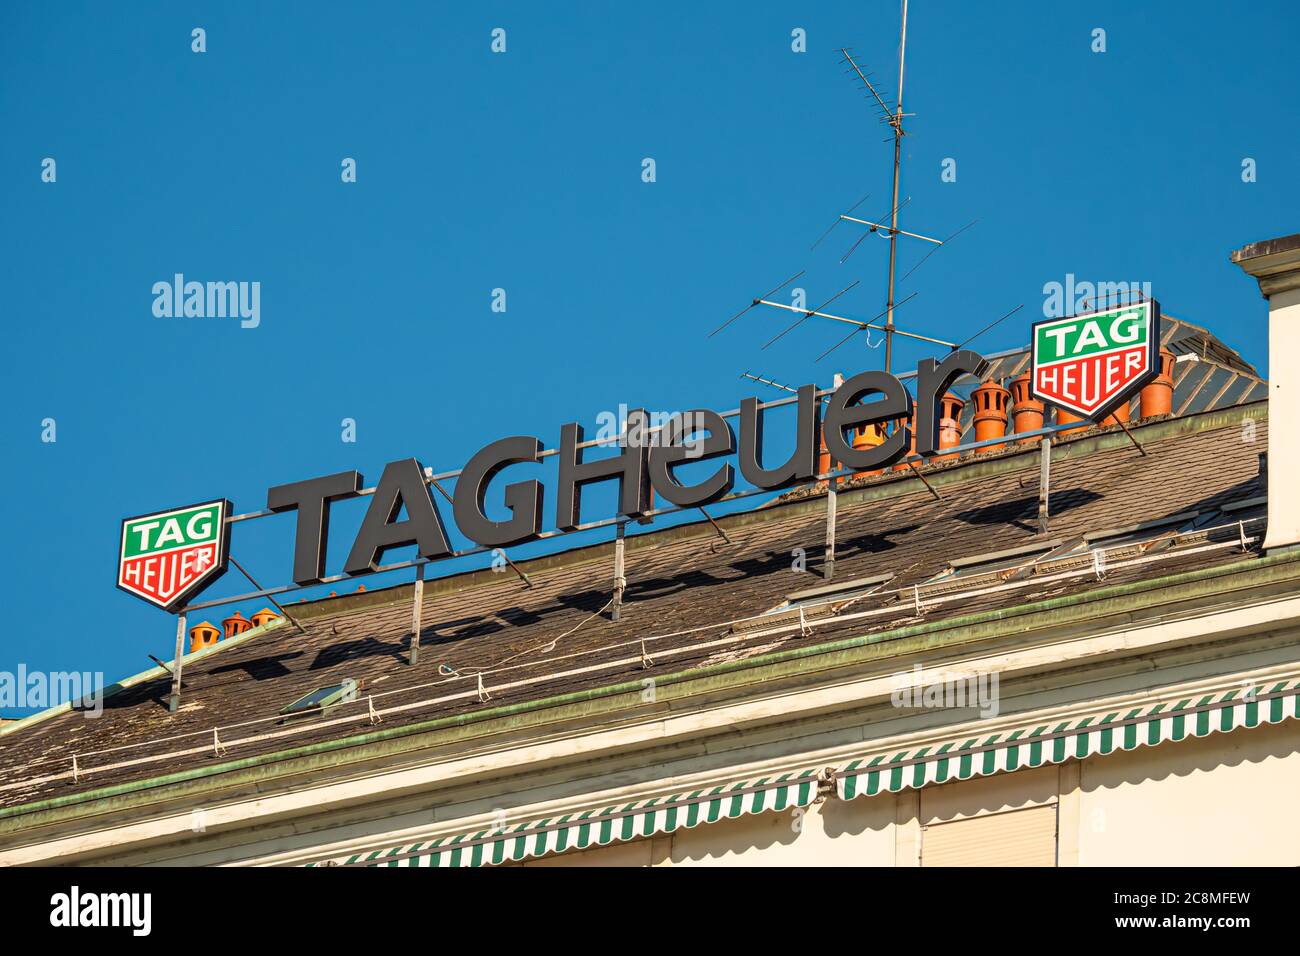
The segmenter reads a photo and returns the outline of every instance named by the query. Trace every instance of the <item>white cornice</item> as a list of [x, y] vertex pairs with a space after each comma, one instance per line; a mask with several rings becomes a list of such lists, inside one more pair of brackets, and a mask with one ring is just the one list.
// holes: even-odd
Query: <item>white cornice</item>
[[[1248, 274], [1256, 278], [1262, 294], [1266, 297], [1300, 287], [1300, 242], [1292, 243], [1288, 249], [1285, 245], [1286, 240], [1274, 240], [1255, 244], [1240, 251], [1241, 257], [1234, 253], [1234, 262]], [[1277, 244], [1284, 244], [1276, 251], [1267, 251]], [[1260, 254], [1250, 255], [1254, 250], [1259, 250]]]

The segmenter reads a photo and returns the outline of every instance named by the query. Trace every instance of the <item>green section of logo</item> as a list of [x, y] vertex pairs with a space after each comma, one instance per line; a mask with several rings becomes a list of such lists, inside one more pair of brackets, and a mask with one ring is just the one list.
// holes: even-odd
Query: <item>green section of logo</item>
[[130, 558], [166, 550], [218, 541], [222, 521], [221, 506], [215, 503], [202, 507], [142, 517], [126, 522], [123, 558]]
[[1061, 360], [1083, 358], [1101, 353], [1145, 345], [1148, 341], [1149, 309], [1145, 304], [1079, 317], [1068, 318], [1040, 325], [1036, 329], [1034, 347], [1036, 364], [1040, 365]]

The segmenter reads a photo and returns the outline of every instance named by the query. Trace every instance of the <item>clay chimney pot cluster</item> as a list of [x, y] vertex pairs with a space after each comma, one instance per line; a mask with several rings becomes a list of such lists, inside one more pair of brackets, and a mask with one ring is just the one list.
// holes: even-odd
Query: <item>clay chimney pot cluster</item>
[[204, 621], [190, 629], [190, 653], [216, 644], [221, 640], [230, 638], [246, 632], [251, 628], [258, 627], [278, 619], [280, 615], [266, 607], [252, 615], [251, 619], [245, 619], [239, 611], [222, 621], [222, 628], [218, 628], [209, 622]]
[[[992, 441], [1010, 434], [1021, 435], [1042, 429], [1047, 419], [1046, 405], [1030, 395], [1031, 372], [1027, 371], [1008, 382], [1008, 388], [989, 378], [971, 392], [975, 442]], [[1161, 349], [1159, 376], [1140, 391], [1139, 414], [1142, 419], [1170, 414], [1172, 405], [1172, 373], [1175, 356], [1168, 349]], [[957, 447], [961, 441], [961, 414], [966, 403], [951, 391], [941, 398], [939, 445], [940, 450]], [[852, 444], [855, 449], [866, 449], [880, 444], [895, 430], [908, 424], [907, 418], [890, 423], [864, 427], [854, 433]], [[1068, 435], [1092, 428], [1092, 420], [1056, 407], [1053, 413], [1056, 424], [1073, 426], [1061, 430], [1057, 435]], [[1124, 403], [1099, 424], [1104, 426], [1130, 422], [1131, 403]], [[818, 465], [819, 473], [826, 474], [838, 466], [831, 458], [823, 437]], [[997, 442], [978, 450], [994, 452], [1006, 447], [1006, 442]], [[854, 478], [882, 474], [882, 470], [856, 472]], [[1041, 435], [1017, 439], [1024, 444], [1039, 442]], [[952, 460], [957, 454], [938, 454], [932, 461]], [[907, 463], [896, 463], [891, 470], [904, 471], [911, 469]], [[915, 435], [908, 451], [908, 457], [915, 455]], [[829, 481], [818, 481], [818, 488], [826, 489]], [[912, 417], [916, 415], [916, 404], [912, 402]]]

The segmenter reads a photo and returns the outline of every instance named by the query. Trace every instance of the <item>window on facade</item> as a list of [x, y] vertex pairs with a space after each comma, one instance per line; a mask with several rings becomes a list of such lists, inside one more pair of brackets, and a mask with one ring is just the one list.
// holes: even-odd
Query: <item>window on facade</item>
[[921, 866], [1055, 866], [1057, 862], [1057, 804], [1032, 807], [931, 824], [922, 827]]

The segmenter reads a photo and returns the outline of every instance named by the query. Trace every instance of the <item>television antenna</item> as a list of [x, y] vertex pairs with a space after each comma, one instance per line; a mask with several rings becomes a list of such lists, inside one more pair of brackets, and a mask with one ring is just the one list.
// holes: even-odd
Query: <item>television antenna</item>
[[[889, 125], [894, 145], [890, 209], [873, 219], [854, 213], [870, 196], [865, 196], [838, 217], [813, 245], [814, 250], [841, 222], [867, 227], [839, 260], [842, 265], [870, 234], [884, 235], [889, 241], [886, 304], [880, 313], [865, 321], [823, 311], [859, 283], [854, 282], [812, 310], [771, 300], [772, 296], [806, 273], [801, 271], [767, 293], [753, 299], [750, 304], [710, 333], [711, 337], [726, 328], [755, 306], [762, 305], [795, 313], [801, 317], [763, 345], [764, 350], [814, 315], [855, 326], [850, 333], [818, 356], [818, 362], [862, 332], [866, 332], [868, 347], [875, 349], [882, 343], [872, 341], [871, 331], [883, 332], [885, 372], [892, 371], [894, 340], [896, 335], [954, 349], [958, 347], [957, 343], [900, 329], [896, 325], [894, 311], [914, 298], [915, 292], [899, 300], [896, 293], [898, 283], [912, 274], [938, 249], [976, 223], [972, 221], [943, 240], [899, 227], [900, 212], [910, 203], [910, 196], [900, 200], [903, 137], [907, 135], [903, 120], [913, 114], [904, 112], [902, 95], [904, 82], [908, 11], [908, 0], [902, 0], [898, 63], [897, 95], [891, 107], [870, 73], [862, 69], [850, 47], [840, 48], [841, 62], [849, 67], [847, 71], [869, 94], [869, 99], [880, 112], [880, 121]], [[897, 280], [898, 241], [900, 236], [928, 244], [933, 248]]]
[[[890, 222], [887, 231], [889, 243], [887, 297], [885, 313], [885, 346], [884, 369], [891, 372], [895, 326], [894, 320], [897, 252], [898, 236], [902, 234], [941, 246], [943, 241], [914, 232], [901, 233], [898, 225], [900, 209], [899, 197], [903, 138], [906, 134], [903, 125], [903, 100], [908, 9], [908, 0], [902, 0], [902, 5], [898, 59], [898, 80], [895, 104], [892, 111], [866, 73], [861, 69], [849, 48], [841, 48], [842, 59], [870, 93], [891, 128], [894, 143], [892, 175], [892, 203], [889, 215]], [[868, 226], [869, 232], [876, 232], [884, 227], [881, 223], [841, 214], [837, 222], [846, 221]]]

